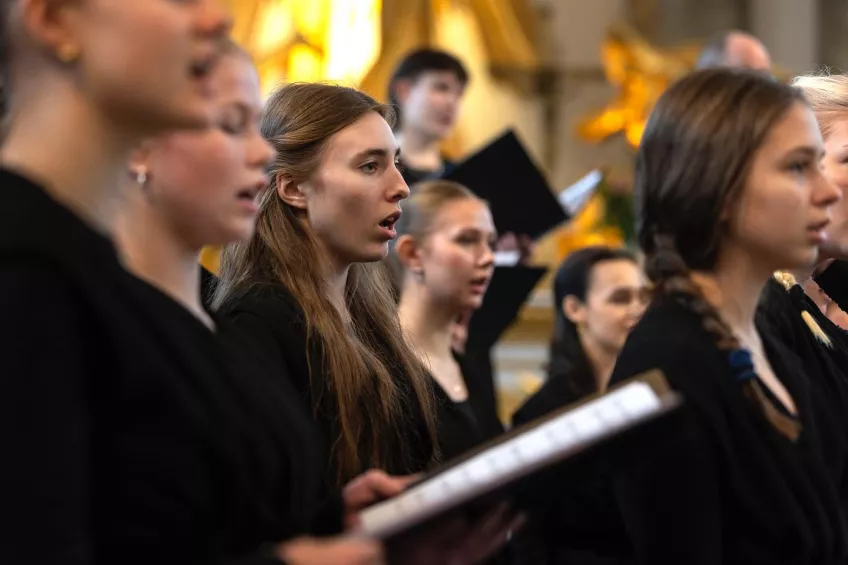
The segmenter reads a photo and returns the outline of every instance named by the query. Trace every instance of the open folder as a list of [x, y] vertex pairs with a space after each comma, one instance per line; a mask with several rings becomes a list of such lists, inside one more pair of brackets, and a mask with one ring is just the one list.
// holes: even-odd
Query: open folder
[[604, 395], [592, 397], [517, 428], [457, 460], [441, 467], [396, 497], [372, 506], [361, 513], [358, 535], [386, 540], [494, 495], [501, 494], [508, 498], [511, 488], [549, 470], [555, 466], [568, 465], [570, 459], [615, 448], [614, 438], [629, 439], [652, 423], [657, 423], [682, 405], [682, 397], [670, 390], [662, 372], [652, 371], [621, 384]]
[[[577, 214], [600, 186], [603, 176], [601, 171], [593, 170], [572, 185], [557, 193], [552, 190], [544, 174], [520, 141], [514, 130], [507, 129], [485, 146], [448, 171], [443, 178], [461, 183], [489, 204], [498, 233], [526, 234], [536, 241]], [[498, 264], [507, 265], [506, 258]]]

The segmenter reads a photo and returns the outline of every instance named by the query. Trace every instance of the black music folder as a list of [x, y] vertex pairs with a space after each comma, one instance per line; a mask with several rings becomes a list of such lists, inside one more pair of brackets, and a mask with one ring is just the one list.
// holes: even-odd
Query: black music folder
[[466, 351], [487, 351], [497, 343], [505, 332], [514, 322], [519, 312], [538, 283], [549, 269], [542, 267], [518, 266], [496, 266], [490, 283], [480, 308], [474, 312], [469, 323]]
[[537, 478], [552, 471], [564, 470], [578, 460], [608, 452], [654, 427], [674, 424], [665, 421], [667, 416], [677, 412], [684, 402], [679, 394], [671, 391], [663, 374], [655, 370], [636, 377], [617, 386], [604, 395], [590, 397], [518, 428], [439, 468], [395, 498], [374, 505], [360, 514], [360, 525], [353, 535], [388, 540], [446, 516], [464, 510], [471, 510], [475, 503], [490, 503], [508, 499]]
[[510, 129], [483, 148], [446, 173], [444, 178], [461, 183], [489, 203], [495, 225], [499, 233], [525, 234], [537, 239], [560, 224], [568, 220], [569, 216], [549, 186], [544, 176], [520, 142], [514, 131]]

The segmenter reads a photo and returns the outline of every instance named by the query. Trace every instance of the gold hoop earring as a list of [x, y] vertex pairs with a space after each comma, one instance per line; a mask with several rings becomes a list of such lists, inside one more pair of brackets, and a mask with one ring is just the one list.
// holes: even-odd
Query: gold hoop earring
[[75, 45], [67, 43], [60, 46], [56, 54], [57, 58], [64, 64], [70, 64], [76, 61], [80, 55], [80, 48]]

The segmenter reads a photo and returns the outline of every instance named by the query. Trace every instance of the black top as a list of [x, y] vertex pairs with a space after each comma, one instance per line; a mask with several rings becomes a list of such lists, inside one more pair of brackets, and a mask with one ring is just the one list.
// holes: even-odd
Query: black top
[[714, 337], [705, 331], [701, 318], [673, 299], [654, 304], [630, 335], [613, 373], [613, 384], [651, 369], [662, 369], [671, 386], [683, 394], [688, 410], [684, 421], [668, 433], [666, 441], [656, 444], [640, 465], [619, 469], [615, 473], [616, 495], [640, 563], [685, 563], [689, 565], [844, 564], [848, 559], [845, 522], [835, 485], [821, 456], [822, 444], [812, 412], [819, 390], [808, 385], [799, 358], [765, 332], [761, 334], [772, 369], [795, 400], [802, 432], [794, 443], [778, 432], [765, 418], [760, 408], [747, 399], [730, 365], [729, 354], [714, 346]]
[[816, 282], [833, 301], [844, 311], [848, 311], [848, 261], [834, 261], [831, 265], [815, 278]]
[[[329, 379], [323, 357], [323, 345], [320, 338], [309, 339], [305, 316], [297, 301], [284, 285], [274, 282], [256, 283], [247, 291], [229, 300], [221, 309], [221, 313], [232, 321], [271, 363], [271, 376], [290, 379], [299, 396], [311, 412], [321, 431], [323, 444], [327, 446], [325, 476], [329, 484], [339, 484], [338, 468], [328, 448], [340, 437], [337, 403], [328, 387]], [[383, 460], [389, 462], [383, 467], [386, 472], [396, 475], [404, 475], [424, 471], [433, 460], [434, 449], [429, 437], [422, 412], [410, 386], [402, 386], [401, 390], [407, 397], [404, 403], [409, 419], [397, 437], [383, 437], [384, 445]], [[364, 432], [360, 446], [360, 461], [364, 462], [362, 472], [367, 471], [371, 448], [367, 440], [368, 434]], [[398, 374], [399, 383], [404, 384], [409, 380], [402, 374]], [[341, 483], [345, 483], [354, 477], [341, 477]], [[316, 408], [315, 398], [321, 399]]]
[[504, 428], [497, 415], [497, 407], [494, 401], [492, 381], [475, 370], [465, 357], [455, 353], [454, 356], [457, 361], [468, 392], [468, 400], [455, 403], [435, 381], [433, 386], [438, 407], [437, 421], [438, 425], [438, 437], [443, 459], [447, 461], [459, 456], [483, 443], [504, 433]]
[[[454, 357], [460, 366], [460, 370], [468, 392], [468, 399], [461, 402], [454, 402], [436, 381], [433, 386], [438, 407], [437, 418], [438, 438], [443, 460], [448, 461], [460, 456], [483, 443], [504, 433], [504, 428], [498, 417], [491, 384], [484, 373], [482, 376], [464, 356], [454, 353]], [[486, 561], [486, 565], [503, 565], [514, 562], [514, 548], [508, 547]]]
[[[534, 554], [533, 564], [562, 565], [620, 565], [633, 562], [633, 550], [627, 535], [606, 468], [607, 460], [603, 460], [567, 480], [557, 480], [545, 487], [550, 499], [548, 504], [537, 509], [531, 516], [530, 527], [524, 535], [525, 551]], [[527, 399], [513, 416], [513, 426], [520, 426], [583, 399], [576, 384], [594, 380], [594, 375], [586, 375], [587, 367], [562, 365], [559, 371], [553, 372], [539, 390]]]
[[[824, 387], [837, 412], [844, 415], [848, 424], [848, 340], [846, 332], [834, 324], [809, 297], [801, 286], [796, 284], [787, 290], [778, 282], [772, 279], [766, 286], [758, 313], [758, 320], [803, 360], [808, 376]], [[817, 323], [830, 340], [830, 344], [826, 344], [816, 337], [802, 317], [803, 312], [808, 313]]]
[[0, 394], [0, 429], [3, 458], [0, 475], [0, 510], [7, 525], [0, 530], [0, 562], [21, 565], [263, 564], [279, 563], [260, 548], [265, 542], [277, 542], [298, 533], [339, 528], [340, 500], [335, 502], [335, 526], [317, 527], [316, 511], [325, 491], [313, 474], [312, 437], [281, 387], [241, 371], [244, 360], [235, 343], [204, 330], [190, 314], [122, 269], [113, 246], [30, 181], [7, 171], [0, 171], [0, 305], [5, 329], [0, 345], [4, 377]]

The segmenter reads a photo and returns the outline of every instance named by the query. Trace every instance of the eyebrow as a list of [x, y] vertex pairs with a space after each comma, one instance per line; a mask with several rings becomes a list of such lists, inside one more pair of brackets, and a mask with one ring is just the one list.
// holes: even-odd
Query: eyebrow
[[[354, 157], [355, 160], [359, 160], [364, 159], [370, 157], [387, 158], [391, 152], [384, 148], [371, 148], [356, 154]], [[400, 148], [397, 148], [394, 153], [395, 160], [400, 156]]]
[[797, 155], [805, 155], [820, 159], [825, 155], [825, 151], [822, 148], [814, 146], [800, 146], [794, 148], [786, 153], [786, 156], [789, 157]]

